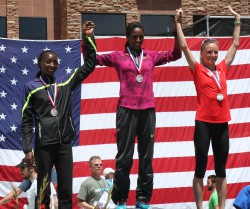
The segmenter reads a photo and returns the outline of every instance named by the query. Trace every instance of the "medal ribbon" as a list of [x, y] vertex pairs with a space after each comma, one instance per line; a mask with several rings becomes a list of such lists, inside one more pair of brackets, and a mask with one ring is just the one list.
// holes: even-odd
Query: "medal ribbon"
[[[54, 109], [58, 93], [58, 86], [56, 82], [54, 85], [54, 94], [49, 91], [47, 86], [47, 90], [48, 98], [50, 102]], [[43, 84], [45, 86], [51, 85], [52, 86], [51, 84], [46, 84], [46, 83], [40, 75], [40, 80]]]
[[132, 60], [139, 74], [141, 74], [141, 70], [143, 59], [143, 49], [141, 49], [141, 52], [139, 58], [139, 62], [137, 65], [136, 60], [135, 56], [134, 56], [128, 46], [127, 49]]
[[213, 73], [210, 75], [212, 75], [216, 82], [220, 90], [221, 88], [221, 86], [219, 74], [217, 70], [215, 70], [215, 74], [206, 66], [205, 65], [206, 69], [207, 67], [208, 73]]

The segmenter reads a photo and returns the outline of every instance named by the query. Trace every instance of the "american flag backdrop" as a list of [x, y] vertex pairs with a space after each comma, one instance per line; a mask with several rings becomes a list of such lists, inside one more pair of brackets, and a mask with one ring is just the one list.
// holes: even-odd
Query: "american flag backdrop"
[[[155, 208], [178, 209], [195, 208], [192, 187], [192, 180], [194, 173], [194, 154], [193, 137], [196, 100], [196, 94], [191, 73], [183, 56], [180, 60], [156, 67], [153, 73], [157, 117], [154, 156], [154, 189], [151, 203]], [[17, 186], [22, 179], [18, 169], [14, 167], [24, 156], [21, 150], [21, 109], [22, 87], [26, 81], [33, 79], [38, 70], [37, 63], [37, 57], [42, 50], [50, 48], [58, 54], [60, 65], [57, 75], [61, 74], [70, 73], [81, 64], [80, 40], [54, 41], [28, 41], [0, 39], [0, 184], [0, 197], [6, 195], [12, 188], [12, 184]], [[79, 138], [73, 141], [74, 172], [73, 187], [74, 208], [76, 208], [76, 196], [82, 183], [90, 173], [88, 166], [88, 158], [93, 155], [100, 155], [103, 160], [104, 167], [115, 167], [115, 156], [117, 151], [115, 137], [115, 115], [119, 92], [119, 81], [114, 68], [97, 67], [94, 72], [84, 81], [79, 89], [74, 92], [74, 108], [75, 124], [79, 132]], [[240, 37], [240, 46], [228, 75], [228, 92], [232, 119], [230, 123], [230, 152], [227, 164], [228, 191], [226, 208], [233, 209], [232, 202], [241, 188], [250, 183], [250, 55], [250, 37]], [[125, 37], [96, 37], [98, 53], [104, 53], [124, 49]], [[160, 51], [173, 49], [174, 38], [148, 38], [144, 40], [143, 48]], [[130, 176], [131, 180], [130, 193], [127, 205], [132, 207], [135, 203], [135, 192], [138, 167], [138, 160], [137, 149], [135, 149], [134, 162]], [[203, 38], [187, 38], [188, 44], [197, 60], [199, 60], [200, 45]], [[218, 62], [224, 58], [232, 40], [227, 38], [218, 38], [220, 48]], [[212, 151], [210, 149], [207, 172], [203, 182], [206, 186], [206, 177], [214, 172]], [[204, 186], [204, 209], [208, 208], [208, 199], [210, 194]], [[25, 195], [21, 195], [20, 201], [25, 202]], [[11, 208], [9, 204], [0, 208]]]

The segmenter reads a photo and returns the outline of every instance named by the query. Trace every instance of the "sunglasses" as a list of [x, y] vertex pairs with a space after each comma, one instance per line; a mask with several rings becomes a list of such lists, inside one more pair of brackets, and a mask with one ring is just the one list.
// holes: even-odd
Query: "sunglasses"
[[206, 38], [208, 39], [204, 39], [201, 44], [201, 49], [205, 43], [217, 43], [215, 44], [219, 45], [217, 40], [212, 38]]
[[96, 167], [98, 167], [98, 166], [102, 167], [102, 164], [92, 164]]

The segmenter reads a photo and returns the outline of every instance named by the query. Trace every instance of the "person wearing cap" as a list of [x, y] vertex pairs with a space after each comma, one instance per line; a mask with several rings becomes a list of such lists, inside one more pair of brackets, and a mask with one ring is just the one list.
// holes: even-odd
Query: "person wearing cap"
[[[16, 193], [17, 197], [21, 195], [23, 192], [27, 192], [31, 186], [31, 184], [32, 182], [23, 174], [24, 176], [23, 180], [20, 185], [16, 188], [15, 187], [15, 191], [14, 189], [3, 198], [0, 201], [0, 205], [3, 205], [9, 202], [13, 199], [14, 199]], [[23, 169], [27, 166], [24, 158], [18, 165], [15, 166], [19, 168], [23, 170], [25, 170]], [[22, 172], [21, 170], [21, 173], [24, 173]]]
[[32, 202], [35, 201], [35, 196], [33, 199], [32, 196], [32, 188], [36, 186], [36, 179], [37, 177], [36, 166], [35, 164], [31, 165], [27, 163], [26, 159], [25, 158], [15, 167], [19, 167], [22, 174], [24, 178], [24, 179], [28, 179], [31, 182], [30, 187], [26, 192], [28, 201], [28, 206], [25, 207], [28, 209], [33, 209], [35, 208], [35, 204]]
[[[2, 199], [1, 198], [0, 204], [5, 204], [9, 202], [15, 197], [15, 193], [17, 193], [17, 198], [21, 193], [25, 192], [27, 195], [28, 205], [23, 206], [26, 209], [34, 209], [35, 207], [35, 202], [37, 183], [36, 179], [37, 177], [36, 166], [34, 163], [31, 167], [27, 162], [25, 158], [23, 158], [21, 162], [15, 167], [20, 168], [20, 172], [22, 173], [23, 177], [23, 181], [18, 187], [14, 189]], [[52, 184], [51, 185], [51, 202], [50, 209], [57, 209], [57, 197], [56, 192]]]
[[[28, 179], [31, 182], [30, 187], [26, 192], [27, 196], [28, 203], [29, 204], [24, 207], [26, 209], [34, 209], [36, 204], [35, 199], [36, 201], [37, 191], [37, 175], [36, 166], [35, 164], [31, 165], [29, 164], [25, 158], [15, 167], [19, 167], [22, 174], [23, 174], [24, 178], [24, 179]], [[58, 208], [55, 203], [57, 200], [56, 192], [52, 183], [50, 185], [51, 193], [51, 197], [50, 195], [51, 200], [50, 209], [56, 209]]]
[[111, 189], [113, 185], [113, 181], [115, 170], [109, 167], [107, 168], [105, 168], [103, 172], [104, 178], [105, 176], [105, 180], [106, 180], [110, 187]]

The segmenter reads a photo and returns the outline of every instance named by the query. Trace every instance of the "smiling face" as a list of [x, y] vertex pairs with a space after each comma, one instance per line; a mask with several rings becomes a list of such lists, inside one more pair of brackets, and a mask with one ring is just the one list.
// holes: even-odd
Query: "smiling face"
[[141, 46], [144, 40], [144, 32], [141, 27], [137, 27], [133, 29], [129, 35], [127, 35], [127, 40], [129, 47], [132, 51], [139, 51], [141, 50]]
[[93, 159], [91, 164], [90, 166], [92, 174], [97, 175], [95, 176], [100, 176], [102, 171], [102, 160], [97, 158], [95, 159]]
[[201, 57], [203, 61], [203, 64], [209, 67], [211, 67], [215, 66], [215, 62], [217, 61], [218, 57], [218, 45], [214, 43], [209, 43], [205, 45], [203, 50], [201, 52]]
[[51, 52], [46, 52], [40, 57], [42, 58], [38, 61], [38, 65], [42, 71], [42, 74], [44, 75], [51, 76], [49, 77], [53, 76], [56, 71], [58, 67], [58, 59], [55, 53]]

